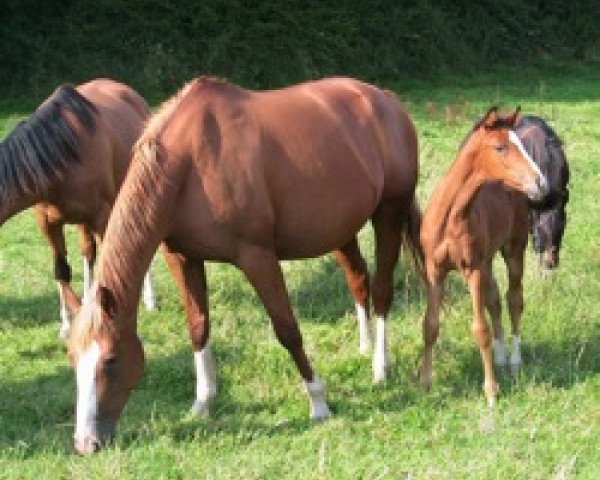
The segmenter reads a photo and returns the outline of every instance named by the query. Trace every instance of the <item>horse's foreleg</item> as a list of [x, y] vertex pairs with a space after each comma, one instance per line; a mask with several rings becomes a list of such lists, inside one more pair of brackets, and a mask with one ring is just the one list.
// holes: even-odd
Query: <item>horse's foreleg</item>
[[49, 242], [53, 252], [55, 278], [57, 282], [59, 291], [60, 305], [61, 326], [59, 332], [60, 337], [64, 339], [68, 338], [70, 334], [71, 322], [72, 316], [76, 314], [80, 306], [80, 302], [71, 287], [71, 268], [67, 261], [67, 254], [62, 221], [50, 222], [43, 208], [36, 209], [38, 223], [43, 234]]
[[365, 354], [370, 351], [372, 342], [372, 337], [369, 319], [369, 298], [370, 292], [369, 275], [366, 263], [360, 252], [356, 237], [338, 250], [333, 252], [338, 262], [343, 268], [350, 291], [355, 301], [356, 314], [359, 328], [359, 349], [360, 353]]
[[509, 362], [511, 370], [514, 374], [518, 373], [522, 362], [520, 328], [523, 309], [523, 295], [522, 282], [524, 262], [524, 249], [515, 249], [518, 251], [506, 255], [505, 259], [508, 271], [508, 277], [509, 283], [506, 295], [511, 323], [512, 343], [512, 349]]
[[433, 349], [437, 340], [439, 332], [440, 316], [440, 311], [443, 295], [443, 279], [436, 276], [433, 272], [433, 268], [428, 268], [427, 277], [427, 304], [425, 316], [423, 322], [422, 331], [424, 343], [424, 350], [421, 370], [420, 375], [420, 382], [423, 388], [427, 389], [431, 386], [433, 369]]
[[501, 313], [501, 304], [498, 286], [493, 274], [493, 269], [491, 261], [488, 265], [488, 272], [485, 298], [487, 310], [490, 316], [494, 333], [493, 346], [493, 352], [494, 364], [500, 366], [506, 366], [508, 359], [505, 344]]
[[145, 306], [148, 311], [157, 311], [157, 302], [155, 290], [153, 284], [151, 273], [151, 266], [150, 266], [144, 277], [142, 299]]
[[490, 408], [495, 405], [498, 388], [495, 377], [492, 360], [491, 339], [490, 330], [485, 317], [485, 296], [488, 279], [487, 278], [488, 272], [481, 270], [473, 270], [468, 278], [473, 304], [474, 318], [472, 328], [474, 336], [479, 346], [484, 368], [484, 389]]
[[244, 273], [258, 294], [271, 319], [277, 339], [291, 355], [305, 383], [311, 406], [311, 419], [322, 420], [330, 416], [330, 411], [325, 399], [325, 385], [321, 378], [314, 372], [303, 347], [302, 337], [295, 318], [292, 311], [282, 272], [277, 257], [271, 249], [257, 246], [246, 246], [241, 248], [237, 261], [237, 265]]
[[196, 399], [192, 407], [192, 412], [197, 415], [205, 416], [209, 414], [210, 403], [217, 393], [215, 365], [212, 356], [209, 340], [210, 327], [205, 270], [203, 263], [191, 260], [171, 251], [165, 245], [164, 252], [167, 263], [181, 291], [185, 306], [189, 330], [194, 352], [194, 361], [196, 369]]
[[88, 225], [80, 224], [79, 227], [81, 238], [81, 251], [84, 261], [83, 299], [84, 303], [86, 299], [93, 280], [93, 272], [97, 254], [97, 246], [96, 241], [92, 232]]
[[393, 273], [398, 259], [402, 234], [402, 212], [397, 205], [389, 204], [380, 204], [372, 217], [372, 222], [375, 234], [375, 243], [376, 271], [373, 284], [373, 304], [376, 317], [376, 332], [375, 349], [373, 359], [373, 381], [377, 383], [385, 380], [387, 376], [387, 371], [390, 365], [387, 337], [387, 320], [393, 297]]

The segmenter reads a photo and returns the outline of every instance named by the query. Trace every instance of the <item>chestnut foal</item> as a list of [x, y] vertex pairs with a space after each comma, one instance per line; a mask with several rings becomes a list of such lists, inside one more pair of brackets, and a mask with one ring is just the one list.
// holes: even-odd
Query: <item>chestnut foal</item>
[[[496, 251], [501, 251], [508, 269], [509, 283], [507, 299], [512, 326], [513, 346], [510, 362], [517, 369], [521, 362], [519, 328], [523, 308], [522, 285], [524, 254], [528, 233], [528, 213], [527, 198], [539, 202], [547, 193], [547, 181], [525, 150], [513, 128], [519, 119], [519, 110], [509, 117], [500, 117], [495, 106], [474, 128], [463, 144], [450, 170], [435, 190], [423, 218], [421, 240], [425, 258], [425, 271], [427, 291], [427, 308], [423, 325], [425, 347], [421, 373], [422, 386], [429, 387], [432, 380], [433, 348], [438, 335], [440, 308], [443, 292], [443, 283], [449, 271], [457, 269], [468, 283], [472, 298], [474, 315], [472, 329], [482, 356], [485, 378], [484, 389], [489, 405], [494, 405], [498, 389], [492, 365], [492, 340], [484, 311], [487, 306], [495, 329], [501, 328], [500, 301], [497, 284], [492, 273], [492, 261]], [[506, 352], [499, 349], [496, 353], [498, 363], [506, 363]]]

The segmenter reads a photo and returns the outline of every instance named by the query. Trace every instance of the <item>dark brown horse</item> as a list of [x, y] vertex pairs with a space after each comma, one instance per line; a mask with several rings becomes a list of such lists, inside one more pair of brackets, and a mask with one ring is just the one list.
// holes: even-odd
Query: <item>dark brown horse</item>
[[530, 202], [531, 212], [531, 229], [534, 250], [539, 254], [539, 264], [542, 272], [556, 269], [559, 264], [561, 246], [567, 220], [566, 208], [569, 198], [569, 192], [568, 185], [570, 177], [570, 172], [562, 142], [554, 130], [542, 118], [534, 116], [524, 116], [515, 127], [515, 131], [521, 140], [525, 149], [538, 166], [548, 181], [549, 193], [543, 202]]
[[[84, 258], [84, 294], [89, 289], [96, 252], [95, 236], [101, 236], [105, 229], [114, 200], [131, 161], [133, 145], [141, 132], [150, 112], [144, 99], [128, 86], [106, 79], [97, 79], [74, 88], [68, 85], [61, 86], [46, 100], [28, 120], [20, 123], [0, 145], [0, 225], [16, 214], [35, 204], [39, 226], [52, 247], [55, 263], [55, 274], [60, 293], [61, 336], [68, 337], [71, 317], [79, 309], [79, 300], [71, 288], [71, 269], [67, 261], [67, 254], [63, 228], [66, 223], [77, 224], [82, 235], [82, 251]], [[145, 294], [146, 305], [153, 308], [154, 295], [147, 280]]]
[[358, 251], [356, 234], [370, 217], [375, 231], [377, 269], [373, 286], [373, 307], [379, 323], [374, 359], [375, 380], [386, 377], [385, 322], [392, 300], [393, 274], [403, 233], [414, 233], [418, 215], [414, 195], [418, 169], [417, 138], [413, 124], [393, 94], [352, 79], [332, 78], [273, 91], [251, 92], [212, 78], [200, 78], [188, 84], [155, 115], [138, 141], [133, 163], [111, 215], [100, 257], [96, 287], [76, 320], [70, 344], [70, 356], [77, 375], [78, 390], [75, 447], [81, 453], [95, 452], [113, 433], [120, 413], [143, 372], [143, 350], [137, 335], [137, 305], [143, 274], [159, 244], [163, 241], [168, 265], [182, 290], [197, 369], [196, 413], [207, 413], [210, 400], [216, 393], [215, 374], [209, 346], [209, 318], [204, 261], [230, 262], [242, 270], [257, 292], [270, 317], [278, 340], [288, 350], [305, 382], [313, 418], [322, 419], [331, 415], [325, 399], [325, 386], [307, 358], [278, 260], [314, 257], [335, 250], [355, 291], [367, 292], [366, 269]]
[[[493, 107], [465, 140], [450, 170], [436, 189], [423, 217], [421, 240], [425, 257], [427, 292], [427, 309], [423, 324], [425, 347], [421, 376], [422, 385], [429, 388], [432, 378], [433, 348], [439, 332], [439, 316], [445, 278], [450, 270], [458, 270], [469, 284], [473, 303], [474, 316], [472, 328], [482, 356], [485, 377], [484, 390], [490, 406], [494, 405], [498, 389], [492, 365], [492, 339], [485, 316], [485, 307], [490, 313], [497, 339], [501, 341], [501, 307], [498, 289], [492, 270], [492, 261], [496, 252], [501, 252], [508, 268], [509, 284], [507, 298], [513, 333], [513, 350], [509, 361], [515, 369], [521, 364], [520, 343], [520, 320], [523, 308], [522, 281], [524, 254], [528, 236], [528, 200], [542, 201], [548, 189], [546, 179], [527, 153], [513, 128], [519, 119], [518, 111], [510, 117], [501, 118]], [[499, 347], [496, 353], [498, 363], [506, 363], [506, 353], [501, 342], [495, 345]]]

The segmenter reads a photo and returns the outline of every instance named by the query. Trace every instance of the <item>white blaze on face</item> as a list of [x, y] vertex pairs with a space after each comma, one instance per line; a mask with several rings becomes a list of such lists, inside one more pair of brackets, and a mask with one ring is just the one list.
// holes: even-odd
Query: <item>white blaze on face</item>
[[76, 369], [77, 391], [76, 421], [75, 436], [76, 439], [84, 440], [86, 436], [90, 434], [90, 428], [92, 424], [92, 419], [96, 418], [97, 408], [96, 385], [96, 369], [100, 356], [100, 347], [97, 341], [93, 341], [88, 349], [79, 357]]
[[517, 148], [521, 154], [528, 162], [533, 171], [538, 175], [540, 180], [536, 184], [535, 180], [530, 180], [526, 182], [525, 187], [529, 194], [531, 194], [535, 197], [541, 197], [540, 186], [545, 191], [547, 188], [547, 182], [545, 177], [540, 170], [537, 164], [533, 161], [531, 157], [525, 149], [521, 141], [517, 135], [513, 130], [509, 130], [509, 139]]

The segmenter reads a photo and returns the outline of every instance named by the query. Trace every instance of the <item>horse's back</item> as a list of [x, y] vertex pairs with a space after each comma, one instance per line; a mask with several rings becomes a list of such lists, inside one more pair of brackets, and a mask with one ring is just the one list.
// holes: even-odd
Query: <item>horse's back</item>
[[371, 215], [385, 194], [406, 199], [408, 206], [413, 197], [417, 173], [416, 134], [408, 116], [400, 107], [396, 99], [369, 85], [353, 80], [336, 78], [302, 84], [278, 90], [252, 92], [221, 82], [203, 82], [193, 88], [163, 131], [161, 139], [169, 151], [176, 151], [181, 158], [193, 158], [197, 174], [189, 178], [187, 190], [191, 202], [205, 204], [204, 216], [211, 221], [233, 226], [249, 218], [257, 219], [245, 225], [254, 225], [259, 236], [268, 229], [274, 236], [274, 242], [283, 257], [299, 257], [317, 255], [337, 247], [351, 238]]

